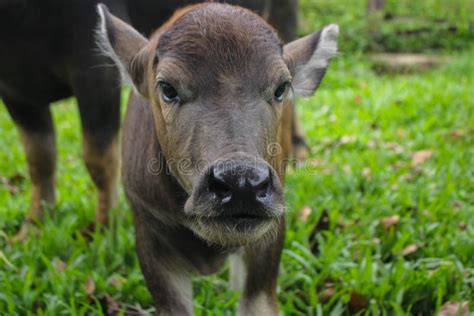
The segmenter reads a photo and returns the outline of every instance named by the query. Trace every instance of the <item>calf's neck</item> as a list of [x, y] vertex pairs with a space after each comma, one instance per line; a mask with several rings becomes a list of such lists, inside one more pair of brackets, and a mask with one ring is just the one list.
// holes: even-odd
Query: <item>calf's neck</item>
[[207, 3], [187, 7], [179, 11], [147, 40], [127, 24], [109, 13], [105, 6], [99, 6], [100, 22], [98, 36], [102, 50], [117, 62], [124, 78], [130, 81], [134, 88], [129, 101], [123, 132], [123, 160], [122, 173], [125, 192], [133, 210], [138, 254], [142, 270], [160, 315], [189, 315], [193, 314], [191, 276], [196, 273], [207, 275], [219, 271], [227, 257], [231, 257], [231, 284], [243, 292], [238, 312], [242, 315], [278, 315], [276, 291], [277, 276], [285, 229], [285, 218], [283, 188], [284, 159], [288, 156], [291, 144], [291, 109], [295, 95], [309, 96], [316, 90], [337, 47], [338, 26], [330, 25], [299, 40], [283, 45], [275, 32], [262, 18], [248, 10], [227, 4]]

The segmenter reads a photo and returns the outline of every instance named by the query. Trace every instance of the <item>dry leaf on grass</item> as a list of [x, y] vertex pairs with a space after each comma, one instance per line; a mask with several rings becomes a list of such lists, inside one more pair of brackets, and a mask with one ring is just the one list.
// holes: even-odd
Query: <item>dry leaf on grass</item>
[[403, 256], [407, 256], [411, 254], [412, 254], [418, 250], [418, 246], [415, 244], [411, 244], [407, 246], [402, 250], [402, 254]]
[[422, 150], [414, 152], [412, 155], [412, 159], [411, 166], [414, 168], [418, 166], [423, 163], [433, 155], [433, 150], [429, 149], [425, 149], [427, 150]]
[[108, 294], [104, 294], [103, 296], [99, 298], [100, 301], [107, 316], [113, 316], [118, 315], [118, 313], [122, 310], [121, 306], [122, 305], [118, 302]]
[[465, 131], [463, 130], [453, 130], [451, 133], [451, 137], [455, 139], [458, 139], [464, 136], [465, 135]]
[[377, 142], [373, 140], [368, 140], [367, 142], [367, 146], [369, 149], [373, 149], [376, 148], [377, 144]]
[[365, 178], [369, 178], [371, 174], [371, 172], [370, 168], [366, 167], [364, 168], [363, 168], [362, 172], [362, 176]]
[[20, 188], [19, 185], [25, 180], [25, 176], [19, 173], [17, 173], [12, 176], [7, 178], [5, 177], [0, 177], [0, 183], [9, 191], [13, 194], [16, 194], [20, 192]]
[[340, 138], [339, 144], [342, 145], [348, 144], [356, 142], [357, 139], [356, 136], [352, 135], [345, 135]]
[[114, 289], [121, 290], [124, 283], [124, 281], [123, 277], [116, 275], [112, 275], [107, 281], [108, 285], [109, 284], [116, 288]]
[[438, 316], [465, 316], [469, 315], [469, 305], [468, 301], [459, 302], [457, 301], [447, 301], [441, 308], [439, 312]]
[[53, 265], [58, 272], [64, 272], [66, 270], [67, 266], [67, 264], [65, 262], [60, 259], [56, 259], [53, 261]]
[[369, 302], [367, 298], [356, 292], [352, 292], [348, 305], [350, 312], [354, 314], [359, 312], [363, 310], [368, 307]]
[[312, 211], [310, 206], [307, 205], [305, 206], [299, 210], [298, 215], [297, 214], [298, 219], [304, 221], [302, 222], [307, 222], [307, 220], [310, 215]]
[[433, 217], [431, 213], [428, 209], [426, 209], [424, 210], [420, 213], [430, 221], [434, 220], [433, 219]]
[[456, 129], [458, 130], [453, 130], [450, 134], [451, 137], [456, 140], [461, 138], [465, 137], [474, 132], [474, 129]]
[[382, 224], [385, 230], [389, 230], [392, 226], [396, 225], [400, 220], [400, 216], [398, 215], [393, 215], [384, 218], [381, 220], [381, 224]]
[[92, 296], [95, 290], [95, 284], [94, 280], [90, 277], [89, 277], [86, 282], [84, 286], [86, 294], [89, 296]]
[[461, 201], [457, 200], [456, 200], [454, 201], [453, 202], [453, 206], [455, 209], [459, 209], [463, 207], [463, 205]]
[[384, 144], [385, 149], [392, 151], [397, 154], [400, 154], [404, 152], [405, 150], [401, 145], [395, 142], [389, 142]]
[[9, 192], [13, 194], [16, 194], [20, 192], [20, 190], [17, 186], [13, 186], [7, 183], [4, 183], [4, 185]]
[[396, 134], [400, 139], [402, 139], [406, 138], [406, 134], [407, 134], [405, 130], [400, 128], [401, 129], [397, 129]]
[[309, 159], [308, 162], [309, 166], [316, 168], [318, 167], [322, 167], [323, 163], [323, 161], [319, 158], [312, 158], [314, 159]]
[[467, 226], [466, 222], [465, 221], [462, 221], [458, 222], [458, 228], [461, 230], [465, 230]]
[[335, 291], [335, 285], [334, 283], [330, 281], [326, 281], [324, 284], [324, 288], [322, 290], [320, 294], [321, 300], [324, 302], [326, 302], [334, 295]]
[[360, 105], [362, 102], [362, 97], [359, 95], [354, 95], [354, 100], [355, 104]]
[[345, 174], [351, 174], [352, 172], [351, 166], [349, 165], [344, 165], [342, 169]]
[[106, 316], [116, 316], [120, 315], [131, 316], [144, 316], [148, 314], [142, 309], [140, 305], [137, 304], [133, 305], [122, 303], [117, 301], [112, 297], [106, 293], [99, 297], [99, 301], [101, 304]]

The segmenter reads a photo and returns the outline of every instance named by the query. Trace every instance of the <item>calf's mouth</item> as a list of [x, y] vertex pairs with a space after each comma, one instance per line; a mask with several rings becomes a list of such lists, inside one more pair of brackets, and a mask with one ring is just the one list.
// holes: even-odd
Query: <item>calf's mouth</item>
[[187, 226], [200, 237], [208, 241], [225, 246], [241, 246], [255, 242], [262, 238], [267, 239], [275, 236], [284, 213], [284, 203], [282, 185], [276, 173], [270, 165], [262, 160], [245, 159], [231, 159], [213, 165], [200, 175], [199, 179], [185, 205], [185, 212], [187, 216]]

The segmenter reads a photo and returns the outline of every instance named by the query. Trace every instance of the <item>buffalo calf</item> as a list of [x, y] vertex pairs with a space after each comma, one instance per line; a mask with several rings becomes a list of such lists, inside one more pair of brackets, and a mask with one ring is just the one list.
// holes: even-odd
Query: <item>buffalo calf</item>
[[284, 235], [285, 219], [283, 188], [284, 159], [290, 154], [292, 106], [294, 95], [307, 96], [313, 94], [322, 79], [329, 62], [337, 50], [338, 27], [333, 25], [283, 46], [274, 30], [259, 16], [246, 9], [224, 4], [206, 3], [187, 7], [179, 11], [148, 39], [124, 22], [110, 14], [104, 5], [98, 8], [101, 19], [98, 36], [102, 50], [118, 64], [124, 77], [135, 87], [129, 101], [124, 127], [122, 170], [125, 192], [133, 210], [138, 254], [143, 274], [154, 299], [159, 315], [193, 315], [191, 276], [195, 273], [206, 275], [217, 272], [228, 257], [232, 258], [232, 284], [243, 292], [238, 315], [278, 315], [276, 291], [278, 270]]

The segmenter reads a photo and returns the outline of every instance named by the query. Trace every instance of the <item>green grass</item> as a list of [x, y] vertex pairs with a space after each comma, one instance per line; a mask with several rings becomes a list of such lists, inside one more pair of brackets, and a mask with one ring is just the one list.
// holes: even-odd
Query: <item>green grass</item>
[[[474, 307], [474, 68], [473, 51], [452, 55], [452, 62], [444, 67], [421, 74], [376, 76], [364, 56], [341, 55], [332, 65], [316, 97], [298, 101], [299, 113], [310, 140], [313, 167], [292, 170], [288, 173], [286, 187], [289, 225], [282, 259], [278, 290], [281, 312], [286, 315], [339, 315], [353, 313], [356, 303], [367, 303], [361, 314], [374, 315], [413, 314], [432, 315], [447, 301], [469, 301]], [[80, 129], [75, 101], [71, 99], [54, 106], [54, 117], [58, 134], [59, 161], [58, 178], [58, 203], [53, 216], [40, 225], [41, 234], [21, 244], [10, 245], [5, 237], [14, 234], [24, 217], [28, 206], [30, 184], [28, 180], [17, 182], [19, 193], [13, 193], [4, 185], [0, 185], [0, 315], [66, 315], [105, 314], [99, 302], [107, 294], [117, 301], [133, 305], [138, 304], [148, 312], [153, 304], [140, 272], [135, 252], [131, 213], [122, 194], [119, 206], [113, 211], [111, 228], [103, 233], [96, 233], [90, 242], [82, 237], [78, 230], [94, 218], [95, 191], [81, 160]], [[227, 288], [226, 270], [220, 276], [197, 278], [194, 285], [196, 315], [230, 315], [234, 313], [238, 296]], [[13, 124], [2, 105], [0, 109], [0, 176], [27, 175], [25, 159]], [[317, 235], [319, 255], [311, 254], [308, 237], [325, 208], [329, 215], [329, 229]], [[433, 150], [432, 157], [412, 168], [412, 154], [421, 150]], [[385, 231], [380, 223], [382, 219], [396, 214], [400, 215], [400, 222]], [[313, 209], [306, 222], [297, 217], [302, 206]], [[412, 243], [417, 245], [416, 252], [403, 256], [403, 249]], [[366, 299], [355, 299], [353, 292]]]
[[[474, 39], [474, 0], [425, 0], [421, 1], [405, 0], [385, 0], [384, 12], [368, 17], [368, 0], [300, 0], [300, 33], [305, 34], [330, 23], [338, 23], [341, 29], [339, 45], [345, 51], [349, 50], [407, 52], [427, 52], [439, 50], [457, 50], [466, 49]], [[399, 22], [381, 19], [385, 15], [400, 18], [404, 18], [403, 22]], [[414, 31], [411, 35], [409, 31]]]

